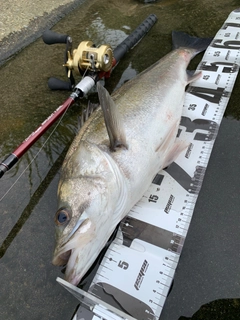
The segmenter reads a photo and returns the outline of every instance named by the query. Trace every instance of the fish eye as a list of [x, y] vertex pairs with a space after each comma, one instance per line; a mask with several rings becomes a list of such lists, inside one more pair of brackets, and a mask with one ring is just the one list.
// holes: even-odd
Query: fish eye
[[63, 225], [67, 224], [71, 218], [71, 211], [69, 209], [65, 208], [60, 208], [56, 213], [55, 217], [55, 221], [56, 225], [60, 226]]

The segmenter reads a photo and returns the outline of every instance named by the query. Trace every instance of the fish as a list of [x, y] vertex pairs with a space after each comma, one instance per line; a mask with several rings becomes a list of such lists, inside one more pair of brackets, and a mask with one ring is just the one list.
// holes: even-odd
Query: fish
[[183, 108], [186, 86], [201, 77], [201, 72], [187, 73], [187, 67], [191, 59], [198, 53], [205, 50], [213, 39], [193, 37], [183, 32], [176, 31], [172, 33], [173, 45], [173, 50], [153, 65], [126, 83], [111, 95], [98, 81], [97, 86], [100, 105], [85, 122], [69, 148], [63, 163], [58, 188], [58, 209], [55, 215], [56, 235], [56, 243], [52, 263], [59, 266], [66, 266], [65, 279], [74, 285], [78, 284], [94, 262], [118, 224], [141, 198], [149, 187], [155, 175], [161, 170], [171, 164], [188, 145], [184, 140], [180, 140], [177, 135]]

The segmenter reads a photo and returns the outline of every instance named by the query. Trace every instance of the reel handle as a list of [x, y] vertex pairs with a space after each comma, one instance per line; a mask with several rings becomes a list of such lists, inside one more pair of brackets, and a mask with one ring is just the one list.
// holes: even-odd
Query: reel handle
[[66, 35], [60, 34], [50, 30], [47, 30], [43, 33], [42, 38], [45, 44], [52, 45], [50, 44], [64, 43], [66, 44], [69, 37], [70, 36]]
[[72, 89], [72, 84], [69, 82], [61, 80], [57, 78], [51, 77], [50, 79], [49, 77], [48, 83], [48, 87], [52, 90], [64, 90], [71, 91]]
[[[43, 33], [42, 38], [45, 44], [49, 44], [48, 45], [61, 43], [66, 44], [66, 48], [64, 58], [64, 63], [66, 63], [67, 59], [67, 52], [71, 50], [72, 42], [72, 40], [70, 36], [58, 33], [55, 32], [50, 30], [47, 30]], [[75, 85], [75, 81], [73, 75], [71, 74], [70, 78], [70, 82], [64, 81], [53, 77], [48, 80], [48, 85], [51, 90], [66, 90], [71, 91]]]

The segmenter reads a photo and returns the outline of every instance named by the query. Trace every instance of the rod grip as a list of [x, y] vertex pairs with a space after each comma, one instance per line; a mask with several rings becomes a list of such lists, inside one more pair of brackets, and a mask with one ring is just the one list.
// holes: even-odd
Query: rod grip
[[13, 153], [9, 155], [5, 160], [0, 163], [0, 179], [4, 174], [5, 172], [9, 170], [9, 169], [13, 167], [14, 164], [18, 161], [18, 157], [14, 154]]
[[157, 16], [154, 14], [150, 14], [130, 35], [121, 43], [114, 49], [114, 57], [116, 60], [116, 62], [120, 62], [118, 61], [132, 48], [141, 40], [157, 21]]
[[67, 35], [60, 34], [50, 30], [47, 30], [43, 33], [42, 38], [45, 44], [51, 45], [52, 44], [63, 43], [67, 43], [67, 40], [69, 36]]

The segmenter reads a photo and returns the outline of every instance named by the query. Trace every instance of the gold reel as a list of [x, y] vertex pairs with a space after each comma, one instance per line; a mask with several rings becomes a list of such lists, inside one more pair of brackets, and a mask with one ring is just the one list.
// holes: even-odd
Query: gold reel
[[79, 44], [77, 49], [73, 50], [73, 53], [68, 52], [68, 59], [65, 65], [68, 69], [68, 76], [70, 77], [71, 70], [73, 70], [77, 73], [80, 73], [80, 69], [82, 71], [89, 69], [96, 72], [101, 71], [107, 72], [111, 69], [113, 61], [113, 51], [109, 45], [102, 45], [98, 48], [94, 48], [92, 41], [84, 41]]

